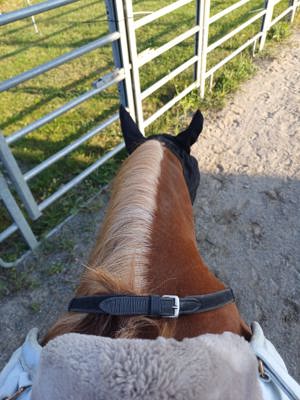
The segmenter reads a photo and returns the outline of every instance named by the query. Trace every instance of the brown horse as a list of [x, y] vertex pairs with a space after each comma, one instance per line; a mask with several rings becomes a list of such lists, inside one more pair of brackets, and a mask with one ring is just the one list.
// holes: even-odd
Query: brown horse
[[[164, 134], [144, 138], [126, 110], [121, 106], [120, 113], [121, 125], [127, 150], [131, 154], [121, 168], [115, 180], [107, 214], [77, 291], [76, 296], [84, 299], [102, 295], [153, 295], [198, 296], [222, 292], [225, 288], [224, 284], [211, 273], [203, 261], [197, 248], [193, 218], [192, 205], [200, 179], [197, 161], [190, 154], [191, 147], [196, 141], [203, 127], [203, 116], [198, 110], [189, 127], [176, 137]], [[140, 338], [173, 337], [177, 339], [195, 336], [206, 333], [219, 333], [230, 331], [249, 339], [250, 330], [241, 318], [236, 306], [233, 302], [220, 306], [208, 308], [205, 312], [197, 312], [190, 315], [183, 315], [178, 318], [155, 318], [144, 315], [125, 315], [100, 314], [79, 307], [79, 312], [68, 312], [52, 327], [44, 339], [44, 344], [57, 335], [73, 332], [114, 337]]]

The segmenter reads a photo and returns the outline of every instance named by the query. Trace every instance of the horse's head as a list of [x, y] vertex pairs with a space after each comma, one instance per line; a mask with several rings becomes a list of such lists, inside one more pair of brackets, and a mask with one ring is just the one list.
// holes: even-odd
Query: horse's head
[[148, 140], [157, 140], [161, 142], [173, 152], [178, 158], [182, 164], [184, 176], [193, 203], [200, 180], [200, 174], [197, 160], [192, 156], [190, 154], [191, 147], [197, 140], [203, 128], [203, 124], [204, 120], [203, 116], [199, 110], [195, 113], [191, 122], [187, 129], [182, 132], [178, 135], [174, 136], [167, 134], [162, 134], [152, 135], [147, 138], [144, 137], [133, 120], [130, 115], [122, 105], [120, 108], [120, 118], [122, 131], [127, 151], [130, 154], [139, 146]]

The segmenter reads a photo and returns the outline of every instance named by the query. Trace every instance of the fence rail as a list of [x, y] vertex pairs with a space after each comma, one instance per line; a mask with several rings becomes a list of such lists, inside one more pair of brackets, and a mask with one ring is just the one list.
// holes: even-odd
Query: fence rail
[[20, 84], [24, 82], [40, 75], [46, 72], [83, 55], [105, 45], [110, 44], [114, 41], [119, 39], [121, 35], [117, 32], [109, 34], [104, 37], [89, 43], [81, 47], [63, 55], [53, 60], [32, 69], [14, 77], [5, 81], [0, 84], [0, 92], [13, 88]]
[[13, 22], [45, 12], [64, 6], [73, 3], [80, 1], [81, 0], [50, 0], [15, 11], [7, 13], [2, 16], [0, 20], [0, 26], [2, 26]]
[[[43, 171], [75, 150], [93, 137], [118, 120], [118, 114], [113, 114], [81, 136], [28, 171], [23, 173], [13, 155], [10, 145], [37, 129], [41, 127], [114, 85], [118, 85], [120, 102], [127, 107], [142, 131], [193, 90], [198, 89], [203, 98], [206, 90], [206, 81], [209, 77], [211, 84], [215, 72], [244, 50], [250, 46], [255, 47], [259, 41], [259, 50], [263, 50], [269, 29], [286, 16], [292, 22], [300, 2], [296, 0], [291, 0], [288, 7], [273, 19], [274, 8], [281, 0], [265, 0], [263, 9], [257, 10], [256, 14], [216, 41], [209, 44], [210, 26], [241, 7], [251, 2], [251, 0], [240, 0], [212, 16], [210, 0], [178, 0], [135, 21], [132, 0], [105, 0], [108, 17], [108, 24], [110, 33], [100, 38], [25, 72], [4, 81], [0, 83], [0, 92], [9, 90], [24, 82], [103, 46], [112, 45], [115, 68], [94, 83], [94, 87], [24, 127], [7, 136], [0, 133], [0, 165], [5, 169], [6, 175], [0, 172], [0, 198], [14, 222], [0, 234], [0, 243], [5, 241], [14, 233], [18, 231], [22, 234], [29, 248], [33, 249], [39, 244], [21, 209], [12, 193], [16, 192], [30, 219], [34, 220], [40, 217], [44, 210], [77, 185], [125, 147], [122, 142], [38, 204], [31, 191], [28, 182]], [[137, 46], [137, 38], [139, 29], [196, 1], [195, 25], [158, 48], [138, 53]], [[190, 38], [194, 38], [194, 55], [147, 88], [142, 91], [140, 81], [140, 68]], [[194, 81], [145, 120], [143, 111], [143, 101], [164, 85], [191, 67], [194, 67]], [[207, 57], [214, 50], [261, 19], [261, 30], [207, 71]], [[80, 0], [52, 0], [43, 2], [19, 10], [0, 15], [0, 26], [8, 24], [73, 3]], [[10, 263], [0, 258], [0, 267], [11, 267], [18, 262]]]

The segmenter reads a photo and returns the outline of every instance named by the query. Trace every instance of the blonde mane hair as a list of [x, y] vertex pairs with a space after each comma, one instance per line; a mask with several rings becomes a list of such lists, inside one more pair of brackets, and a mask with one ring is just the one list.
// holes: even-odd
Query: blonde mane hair
[[[151, 249], [151, 237], [156, 208], [157, 194], [161, 172], [161, 166], [165, 151], [167, 151], [161, 143], [155, 140], [151, 140], [138, 147], [133, 153], [123, 164], [114, 182], [111, 199], [108, 208], [102, 227], [90, 256], [89, 261], [76, 293], [77, 296], [89, 296], [112, 293], [125, 294], [149, 294], [149, 257]], [[55, 336], [70, 332], [75, 332], [115, 337], [144, 337], [153, 338], [159, 336], [172, 337], [176, 326], [173, 320], [156, 320], [144, 317], [115, 317], [106, 315], [66, 313], [53, 327], [48, 333], [43, 342], [46, 343]]]
[[132, 290], [138, 293], [144, 290], [147, 283], [148, 261], [148, 255], [151, 248], [151, 238], [153, 221], [156, 208], [156, 199], [159, 180], [161, 173], [161, 162], [163, 158], [164, 148], [158, 141], [152, 140], [138, 147], [135, 151], [124, 163], [114, 182], [111, 199], [103, 225], [89, 260], [89, 266], [93, 268], [99, 266], [114, 275], [119, 277], [124, 283], [132, 280], [131, 284]]

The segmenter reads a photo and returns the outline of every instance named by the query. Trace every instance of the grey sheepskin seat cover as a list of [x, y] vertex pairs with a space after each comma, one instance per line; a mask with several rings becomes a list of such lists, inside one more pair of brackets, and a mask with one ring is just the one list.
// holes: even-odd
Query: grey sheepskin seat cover
[[50, 341], [42, 351], [40, 367], [34, 381], [32, 395], [32, 400], [98, 400], [141, 399], [216, 400], [220, 399], [225, 400], [257, 400], [262, 398], [258, 381], [257, 360], [249, 345], [242, 337], [229, 333], [218, 335], [207, 334], [195, 338], [178, 341], [171, 339], [158, 338], [157, 340], [125, 339], [116, 339], [76, 334], [67, 334]]

